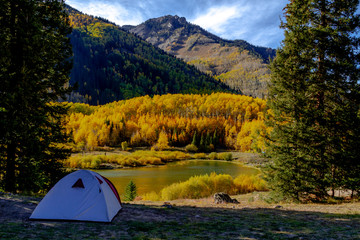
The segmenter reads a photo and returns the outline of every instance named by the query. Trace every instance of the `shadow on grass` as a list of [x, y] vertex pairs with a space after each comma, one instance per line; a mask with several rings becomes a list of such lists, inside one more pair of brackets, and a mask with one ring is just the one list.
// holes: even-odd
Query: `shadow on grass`
[[[356, 239], [360, 239], [360, 215], [333, 214], [301, 211], [291, 211], [279, 209], [260, 208], [256, 209], [203, 208], [179, 207], [171, 209], [143, 206], [129, 205], [132, 211], [124, 209], [124, 217], [135, 209], [143, 214], [133, 216], [131, 221], [127, 221], [129, 233], [133, 236], [138, 236], [142, 239], [252, 239]], [[115, 221], [115, 224], [122, 224], [122, 215], [120, 214]]]
[[0, 239], [360, 239], [360, 214], [335, 214], [301, 211], [292, 211], [281, 209], [260, 208], [256, 209], [249, 209], [209, 208], [181, 207], [165, 208], [157, 206], [152, 206], [125, 204], [123, 209], [111, 224], [74, 222], [36, 222], [28, 221], [26, 217], [30, 216], [31, 210], [35, 208], [35, 204], [24, 203], [26, 208], [22, 208], [19, 200], [8, 203], [0, 198], [0, 213], [1, 215], [8, 204], [18, 209], [11, 212], [11, 216], [1, 218], [0, 225]]

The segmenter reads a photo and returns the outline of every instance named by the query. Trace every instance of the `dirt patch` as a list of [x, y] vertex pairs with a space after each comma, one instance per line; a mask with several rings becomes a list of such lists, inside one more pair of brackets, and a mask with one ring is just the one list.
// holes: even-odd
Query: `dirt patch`
[[2, 194], [4, 195], [0, 195], [0, 222], [9, 221], [24, 221], [28, 219], [32, 212], [35, 208], [36, 207], [39, 200], [38, 198], [24, 197], [19, 196], [15, 195], [8, 195]]

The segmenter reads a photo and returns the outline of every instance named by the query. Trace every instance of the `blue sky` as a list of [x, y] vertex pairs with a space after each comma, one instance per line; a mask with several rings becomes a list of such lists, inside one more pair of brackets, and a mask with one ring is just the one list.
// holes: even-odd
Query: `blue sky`
[[210, 32], [223, 38], [232, 40], [237, 39], [245, 40], [254, 45], [276, 48], [278, 48], [283, 38], [283, 31], [279, 29], [280, 19], [283, 15], [283, 9], [289, 0], [66, 0], [65, 2], [71, 6], [85, 13], [96, 16], [100, 16], [114, 22], [119, 25], [137, 25], [151, 18], [160, 17], [166, 15], [177, 15], [181, 17], [185, 17], [189, 22], [199, 25]]

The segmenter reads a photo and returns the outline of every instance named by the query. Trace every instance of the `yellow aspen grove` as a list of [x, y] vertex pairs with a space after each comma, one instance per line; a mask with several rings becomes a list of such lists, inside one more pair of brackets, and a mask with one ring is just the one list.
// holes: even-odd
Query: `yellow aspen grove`
[[167, 148], [169, 148], [169, 144], [168, 137], [165, 131], [161, 131], [159, 135], [158, 141], [157, 141], [156, 145], [154, 145], [152, 149], [155, 150], [159, 150], [161, 151]]
[[[128, 142], [130, 146], [157, 146], [164, 149], [169, 146], [182, 147], [192, 143], [194, 134], [197, 133], [198, 140], [207, 138], [208, 144], [212, 144], [212, 148], [219, 147], [244, 151], [264, 151], [263, 140], [259, 134], [266, 127], [262, 124], [266, 110], [266, 100], [246, 96], [223, 93], [214, 93], [210, 95], [198, 95], [170, 94], [152, 97], [146, 96], [115, 102], [100, 106], [90, 106], [85, 104], [69, 103], [70, 112], [66, 119], [65, 127], [68, 133], [72, 134], [75, 145], [90, 148], [109, 146], [120, 146], [122, 142]], [[251, 128], [250, 134], [245, 133], [245, 128]]]

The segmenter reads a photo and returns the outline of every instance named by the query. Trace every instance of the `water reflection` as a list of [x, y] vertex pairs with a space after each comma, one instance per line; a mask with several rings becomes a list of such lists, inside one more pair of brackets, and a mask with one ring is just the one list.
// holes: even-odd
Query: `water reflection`
[[123, 194], [126, 186], [132, 179], [137, 187], [138, 195], [153, 191], [159, 191], [166, 186], [180, 181], [184, 181], [190, 178], [191, 176], [209, 174], [213, 172], [220, 174], [228, 174], [235, 177], [241, 174], [245, 174], [249, 175], [258, 174], [259, 170], [241, 165], [233, 162], [203, 160], [189, 160], [185, 161], [182, 161], [170, 163], [162, 166], [144, 167], [124, 169], [104, 170], [98, 170], [97, 172], [111, 180], [119, 192], [119, 194]]

